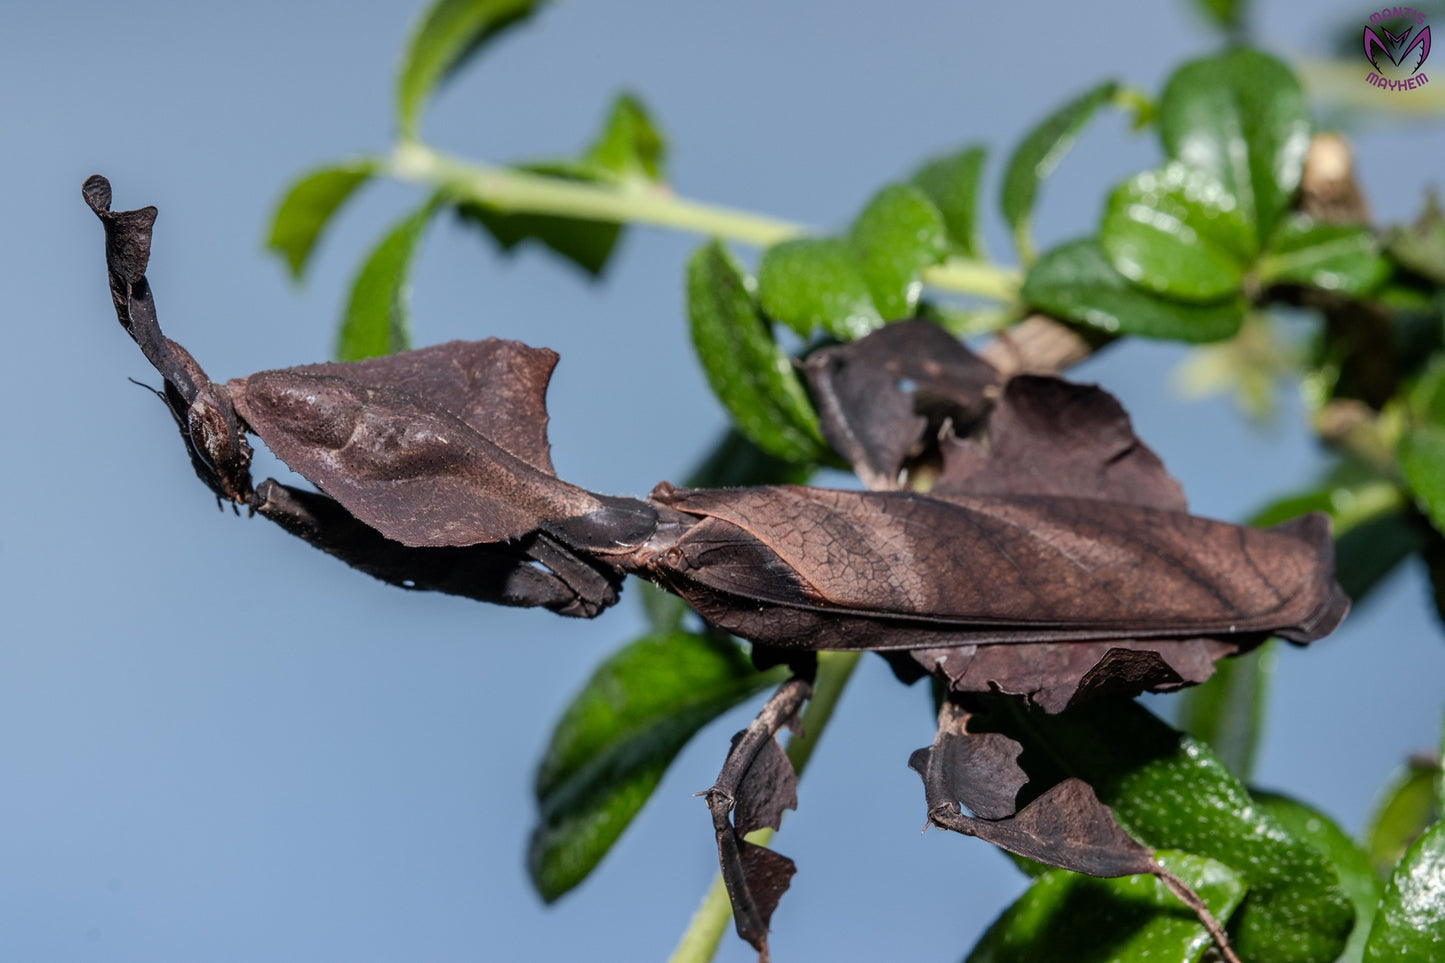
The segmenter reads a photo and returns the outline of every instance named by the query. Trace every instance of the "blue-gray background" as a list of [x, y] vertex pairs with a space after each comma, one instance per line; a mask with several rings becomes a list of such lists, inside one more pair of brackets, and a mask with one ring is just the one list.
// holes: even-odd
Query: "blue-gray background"
[[[10, 5], [0, 22], [0, 178], [4, 193], [5, 338], [0, 353], [0, 960], [310, 960], [657, 959], [666, 955], [714, 873], [712, 838], [700, 800], [745, 709], [702, 731], [614, 852], [582, 888], [550, 909], [534, 897], [523, 870], [532, 770], [554, 718], [595, 664], [642, 625], [632, 600], [590, 624], [381, 587], [265, 524], [224, 515], [192, 476], [165, 411], [124, 377], [157, 380], [115, 324], [105, 286], [100, 229], [78, 196], [83, 177], [101, 171], [115, 182], [117, 207], [160, 206], [151, 275], [163, 323], [218, 378], [326, 357], [350, 274], [365, 248], [416, 196], [395, 184], [371, 190], [341, 216], [299, 290], [260, 246], [266, 217], [282, 185], [306, 165], [389, 143], [391, 76], [413, 4], [58, 3]], [[875, 188], [933, 152], [979, 139], [1001, 153], [1048, 108], [1107, 74], [1156, 91], [1172, 65], [1215, 44], [1183, 3], [966, 3], [672, 2], [558, 4], [449, 86], [426, 118], [433, 140], [464, 155], [499, 160], [571, 152], [590, 135], [615, 90], [638, 91], [672, 135], [672, 178], [682, 193], [828, 227], [841, 225]], [[507, 261], [473, 233], [443, 222], [431, 231], [414, 280], [417, 342], [501, 335], [555, 348], [563, 356], [551, 393], [553, 451], [560, 475], [598, 490], [637, 493], [685, 471], [723, 424], [685, 341], [680, 276], [696, 238], [647, 229], [630, 232], [608, 277], [595, 286], [535, 251]], [[801, 868], [774, 922], [777, 959], [956, 959], [1024, 882], [1000, 855], [981, 843], [919, 830], [925, 819], [918, 780], [903, 763], [931, 734], [928, 700], [867, 660], [825, 738], [778, 844]], [[1307, 798], [1355, 830], [1395, 764], [1438, 738], [1445, 646], [1412, 562], [1326, 642], [1283, 653], [1257, 780]], [[1170, 387], [1178, 348], [1141, 345], [1108, 352], [1078, 372], [1118, 392], [1203, 514], [1234, 518], [1313, 477], [1323, 460], [1300, 429], [1294, 401], [1273, 431], [1246, 427], [1226, 402], [1183, 403]], [[1044, 193], [1037, 231], [1045, 244], [1090, 229], [1107, 186], [1157, 159], [1157, 146], [1112, 114], [1097, 122]], [[1376, 126], [1359, 139], [1361, 175], [1380, 218], [1409, 217], [1443, 156], [1442, 128], [1417, 121]], [[1265, 2], [1259, 32], [1295, 50], [1322, 49], [1328, 25], [1368, 15], [1357, 3]], [[746, 947], [729, 937], [720, 958], [747, 960]], [[1008, 249], [993, 217], [993, 250]]]

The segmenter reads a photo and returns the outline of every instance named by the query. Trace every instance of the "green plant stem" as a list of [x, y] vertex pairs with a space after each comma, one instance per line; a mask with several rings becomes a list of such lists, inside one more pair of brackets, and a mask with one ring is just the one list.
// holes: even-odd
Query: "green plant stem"
[[[824, 652], [819, 654], [819, 665], [813, 693], [802, 716], [802, 734], [790, 738], [786, 751], [796, 773], [801, 775], [815, 748], [860, 657], [858, 652]], [[712, 959], [731, 919], [731, 908], [722, 878], [718, 873], [669, 959], [669, 963], [706, 963]], [[766, 845], [774, 833], [766, 828], [748, 835], [747, 839], [758, 845]]]
[[[394, 177], [498, 210], [664, 227], [763, 247], [811, 233], [804, 225], [679, 197], [665, 189], [650, 185], [618, 186], [570, 181], [503, 167], [482, 165], [447, 155], [419, 142], [404, 142], [397, 147], [387, 168]], [[1005, 301], [1014, 301], [1021, 283], [1021, 272], [984, 261], [953, 258], [924, 271], [924, 281], [940, 289]]]

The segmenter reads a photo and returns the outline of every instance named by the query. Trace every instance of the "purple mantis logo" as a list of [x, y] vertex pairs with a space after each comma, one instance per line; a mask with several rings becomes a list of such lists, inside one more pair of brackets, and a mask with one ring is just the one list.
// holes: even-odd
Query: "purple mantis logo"
[[[1425, 13], [1410, 7], [1392, 7], [1382, 9], [1371, 15], [1363, 31], [1363, 47], [1366, 58], [1373, 69], [1366, 77], [1367, 81], [1381, 90], [1392, 91], [1412, 90], [1429, 82], [1427, 75], [1421, 72], [1431, 48], [1431, 27], [1424, 25]], [[1383, 53], [1386, 64], [1383, 70], [1380, 65]]]

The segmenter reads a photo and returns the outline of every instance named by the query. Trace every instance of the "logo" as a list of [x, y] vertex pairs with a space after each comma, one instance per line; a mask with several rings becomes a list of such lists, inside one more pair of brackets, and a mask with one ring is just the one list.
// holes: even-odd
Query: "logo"
[[1413, 90], [1430, 82], [1422, 71], [1431, 49], [1431, 30], [1425, 23], [1425, 13], [1410, 7], [1392, 7], [1382, 9], [1372, 14], [1363, 30], [1363, 50], [1372, 70], [1366, 77], [1367, 82], [1383, 91], [1398, 92]]

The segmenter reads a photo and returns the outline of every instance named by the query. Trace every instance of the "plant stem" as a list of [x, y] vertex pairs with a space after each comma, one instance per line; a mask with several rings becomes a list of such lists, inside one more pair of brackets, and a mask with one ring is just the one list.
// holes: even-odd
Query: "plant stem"
[[[790, 738], [786, 751], [796, 773], [801, 775], [815, 748], [860, 657], [858, 652], [821, 652], [819, 656], [818, 672], [813, 693], [802, 716], [802, 733]], [[731, 916], [731, 908], [722, 878], [718, 873], [669, 959], [669, 963], [705, 963], [713, 959]], [[766, 846], [774, 831], [766, 828], [747, 835], [748, 842]]]
[[[420, 142], [401, 142], [390, 159], [389, 174], [401, 180], [445, 191], [453, 196], [504, 211], [664, 227], [763, 247], [815, 233], [804, 225], [680, 197], [663, 188], [644, 184], [617, 186], [565, 180], [504, 167], [481, 165], [442, 153]], [[988, 262], [953, 258], [924, 270], [924, 280], [937, 288], [1004, 301], [1015, 300], [1022, 279], [1018, 271]]]

